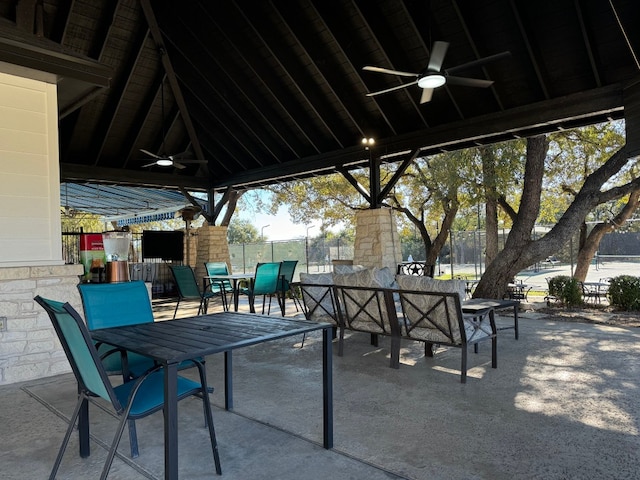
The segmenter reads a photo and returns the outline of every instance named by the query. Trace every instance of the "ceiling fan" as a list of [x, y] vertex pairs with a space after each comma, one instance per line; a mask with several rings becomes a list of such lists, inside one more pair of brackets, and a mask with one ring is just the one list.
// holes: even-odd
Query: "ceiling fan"
[[452, 76], [451, 74], [464, 69], [475, 67], [510, 56], [511, 52], [507, 51], [482, 58], [444, 70], [441, 68], [450, 43], [436, 40], [433, 45], [427, 66], [421, 73], [415, 73], [399, 71], [373, 66], [364, 66], [363, 70], [405, 77], [414, 77], [414, 81], [379, 91], [366, 94], [368, 96], [374, 96], [408, 87], [416, 84], [423, 89], [420, 101], [421, 105], [431, 100], [434, 89], [446, 84], [453, 85], [484, 88], [491, 86], [494, 82], [489, 80]]
[[191, 152], [184, 152], [172, 155], [158, 155], [144, 149], [139, 150], [154, 159], [156, 159], [153, 162], [143, 165], [142, 168], [153, 166], [155, 165], [168, 167], [171, 166], [180, 169], [186, 168], [186, 164], [201, 163], [207, 163], [207, 160], [188, 159], [187, 157], [191, 156]]
[[[188, 159], [193, 155], [189, 152], [184, 152], [172, 155], [160, 154], [156, 154], [144, 149], [140, 149], [140, 151], [154, 159], [153, 162], [142, 165], [142, 168], [150, 167], [155, 165], [164, 167], [168, 167], [172, 166], [179, 169], [183, 169], [186, 168], [186, 164], [203, 163], [208, 163], [207, 160]], [[166, 135], [164, 122], [165, 118], [164, 91], [164, 82], [161, 86], [161, 102], [162, 124], [162, 142], [160, 152], [165, 152], [165, 141]]]

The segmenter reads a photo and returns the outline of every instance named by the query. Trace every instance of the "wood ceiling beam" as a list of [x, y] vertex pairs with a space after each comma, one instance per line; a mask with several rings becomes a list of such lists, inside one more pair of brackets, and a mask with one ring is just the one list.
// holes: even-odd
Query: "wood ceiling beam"
[[[252, 106], [257, 115], [265, 121], [265, 123], [271, 127], [278, 138], [292, 153], [296, 157], [301, 156], [301, 148], [293, 144], [291, 140], [292, 137], [283, 121], [275, 115], [267, 115], [272, 109], [268, 103], [260, 95], [257, 102], [246, 94], [243, 88], [234, 81], [242, 95]], [[216, 19], [203, 9], [202, 4], [199, 4], [203, 14], [207, 16], [207, 20], [211, 26], [216, 28], [219, 33], [233, 50], [233, 54], [236, 58], [241, 59], [245, 66], [255, 77], [260, 82], [260, 86], [267, 92], [269, 97], [277, 101], [278, 96], [269, 85], [261, 74], [255, 69], [254, 65], [236, 45], [216, 21]], [[281, 105], [283, 110], [282, 114], [293, 121], [291, 114]], [[228, 77], [231, 77], [227, 72], [223, 70]]]
[[594, 77], [597, 86], [600, 87], [602, 86], [600, 75], [597, 68], [595, 59], [593, 49], [587, 28], [585, 24], [583, 12], [579, 0], [574, 0], [574, 5], [576, 12], [585, 47], [585, 48]]
[[533, 69], [536, 75], [540, 87], [545, 99], [549, 99], [550, 97], [546, 83], [541, 72], [539, 63], [533, 50], [528, 34], [524, 25], [516, 3], [514, 0], [509, 0], [510, 7], [519, 30]]
[[196, 158], [201, 160], [205, 159], [196, 131], [190, 117], [188, 109], [180, 88], [174, 68], [169, 57], [168, 57], [161, 31], [151, 5], [150, 0], [140, 0], [140, 2], [152, 36], [158, 48], [161, 62], [164, 68], [175, 99], [179, 109], [195, 154]]
[[[624, 110], [622, 86], [614, 85], [508, 110], [394, 137], [376, 140], [376, 148], [387, 153], [419, 150], [420, 155], [431, 155], [444, 150], [453, 150], [474, 146], [476, 142], [491, 143], [521, 136], [535, 135], [557, 130], [559, 125], [567, 124], [571, 127], [593, 123], [594, 118], [604, 121], [606, 117], [621, 118]], [[283, 181], [288, 178], [311, 172], [329, 172], [332, 166], [339, 166], [363, 167], [368, 165], [369, 157], [364, 158], [361, 145], [350, 148], [305, 158], [262, 169], [244, 172], [214, 181], [212, 186], [217, 189], [231, 185], [249, 187], [255, 182], [277, 179]]]
[[195, 191], [208, 191], [210, 184], [207, 178], [181, 175], [158, 173], [145, 170], [128, 170], [117, 168], [99, 167], [84, 165], [60, 163], [60, 182], [88, 182], [100, 184], [111, 184], [161, 188], [184, 188]]
[[[345, 147], [345, 141], [335, 132], [335, 127], [341, 125], [336, 119], [335, 111], [329, 109], [328, 105], [332, 100], [326, 101], [322, 98], [322, 91], [317, 85], [322, 83], [326, 89], [330, 91], [334, 101], [338, 101], [342, 112], [348, 113], [348, 110], [327, 79], [322, 69], [315, 60], [313, 55], [309, 53], [309, 48], [318, 48], [323, 44], [314, 37], [312, 42], [305, 42], [301, 35], [305, 35], [304, 28], [300, 30], [298, 26], [299, 22], [292, 9], [288, 5], [284, 12], [272, 3], [272, 7], [282, 23], [286, 26], [289, 35], [291, 35], [304, 53], [305, 58], [304, 63], [308, 62], [312, 66], [314, 71], [312, 75], [317, 78], [317, 82], [307, 82], [307, 88], [300, 87], [299, 83], [302, 78], [296, 79], [296, 85], [299, 91], [304, 93], [309, 102], [314, 113], [317, 117], [320, 124], [322, 124], [325, 130], [341, 149]], [[293, 63], [291, 55], [288, 55], [287, 63]], [[309, 87], [313, 88], [313, 92], [306, 92]], [[334, 116], [332, 120], [327, 120], [328, 115]], [[300, 60], [294, 57], [295, 61], [300, 62]], [[314, 92], [318, 92], [317, 96]]]
[[[301, 87], [289, 70], [283, 63], [281, 58], [282, 52], [276, 51], [265, 38], [264, 34], [259, 31], [255, 24], [243, 10], [237, 2], [234, 5], [248, 26], [272, 57], [277, 62], [280, 72], [284, 74], [297, 91], [299, 96], [303, 99], [305, 104], [318, 116], [317, 112], [314, 107], [307, 94]], [[316, 134], [312, 136], [312, 134], [304, 128], [303, 124], [308, 124], [307, 120], [308, 116], [305, 110], [297, 104], [293, 102], [285, 103], [285, 98], [278, 98], [278, 100], [284, 107], [287, 111], [298, 112], [295, 119], [292, 117], [296, 127], [306, 139], [309, 145], [317, 152], [323, 151], [319, 144], [320, 136]], [[286, 98], [290, 98], [289, 94]]]
[[[459, 7], [457, 0], [452, 0], [453, 7], [455, 10], [464, 33], [470, 45], [476, 60], [481, 59], [482, 56], [478, 50], [477, 45], [472, 35]], [[504, 106], [501, 100], [497, 94], [497, 90], [493, 84], [490, 89], [500, 110], [504, 110]], [[485, 65], [480, 66], [487, 80], [491, 80], [487, 69]]]
[[[104, 148], [110, 133], [111, 129], [116, 121], [116, 117], [124, 99], [124, 95], [134, 78], [135, 69], [144, 49], [149, 33], [148, 28], [140, 28], [134, 38], [129, 53], [122, 67], [122, 72], [127, 72], [126, 76], [120, 76], [121, 80], [107, 92], [108, 100], [102, 112], [99, 122], [92, 135], [96, 141], [91, 144], [98, 144], [93, 154], [93, 164], [96, 165], [100, 162]], [[102, 58], [104, 51], [104, 45], [100, 57]], [[108, 36], [103, 40], [106, 43]]]

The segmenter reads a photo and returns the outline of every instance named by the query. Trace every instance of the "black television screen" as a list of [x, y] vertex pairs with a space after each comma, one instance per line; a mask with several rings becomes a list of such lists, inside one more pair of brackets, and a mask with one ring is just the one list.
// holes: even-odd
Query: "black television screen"
[[184, 232], [178, 231], [150, 231], [144, 230], [142, 236], [142, 254], [143, 260], [149, 258], [178, 261], [183, 261], [183, 246]]

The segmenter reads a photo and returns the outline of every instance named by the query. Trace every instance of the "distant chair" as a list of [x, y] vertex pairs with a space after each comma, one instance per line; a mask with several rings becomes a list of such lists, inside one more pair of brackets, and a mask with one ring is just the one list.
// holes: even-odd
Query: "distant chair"
[[[201, 312], [206, 314], [208, 309], [208, 304], [211, 299], [217, 296], [224, 298], [224, 296], [221, 292], [216, 293], [212, 291], [200, 291], [193, 269], [189, 266], [185, 265], [170, 265], [169, 267], [176, 284], [178, 292], [178, 299], [173, 317], [175, 319], [181, 301], [188, 300], [199, 301], [198, 316]], [[222, 300], [224, 306], [226, 300]]]
[[293, 300], [296, 311], [303, 310], [299, 300], [296, 295], [296, 293], [292, 287], [293, 279], [298, 260], [286, 260], [281, 262], [280, 276], [278, 282], [278, 292], [282, 303], [281, 306], [283, 312], [286, 311], [285, 303], [287, 292]]
[[209, 278], [205, 288], [208, 288], [213, 294], [221, 296], [224, 310], [227, 311], [228, 307], [227, 294], [233, 293], [233, 286], [229, 280], [218, 280], [214, 281], [211, 277], [215, 277], [215, 275], [229, 275], [228, 266], [226, 262], [205, 262], [205, 269]]
[[[255, 300], [256, 296], [263, 296], [262, 314], [264, 314], [265, 303], [267, 294], [269, 297], [269, 305], [267, 314], [270, 314], [271, 301], [273, 296], [278, 296], [278, 284], [280, 277], [281, 262], [271, 262], [269, 263], [258, 263], [256, 267], [256, 272], [248, 287], [239, 289], [239, 293], [244, 294], [248, 296], [251, 313], [255, 313]], [[284, 313], [283, 305], [279, 302], [283, 317]]]
[[[121, 419], [103, 468], [101, 479], [106, 479], [127, 421], [143, 418], [163, 409], [164, 405], [164, 373], [159, 365], [134, 382], [127, 382], [117, 386], [112, 386], [84, 321], [70, 304], [53, 301], [37, 296], [34, 300], [42, 306], [49, 316], [76, 378], [78, 386], [78, 400], [49, 478], [55, 478], [84, 401], [94, 402], [104, 409], [104, 401], [111, 405]], [[202, 397], [205, 417], [209, 432], [216, 472], [221, 475], [221, 469], [206, 379], [205, 371], [202, 364], [196, 360], [191, 360], [199, 370], [200, 383], [178, 375], [176, 387], [178, 401], [194, 395]]]

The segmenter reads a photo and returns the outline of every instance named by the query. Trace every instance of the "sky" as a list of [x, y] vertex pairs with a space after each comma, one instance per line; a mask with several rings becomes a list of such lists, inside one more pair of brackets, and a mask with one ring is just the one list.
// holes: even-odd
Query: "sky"
[[289, 214], [286, 209], [281, 207], [275, 216], [261, 213], [247, 212], [239, 212], [238, 218], [247, 219], [257, 228], [259, 236], [263, 232], [266, 240], [272, 241], [298, 239], [306, 237], [307, 233], [307, 227], [311, 227], [308, 232], [311, 237], [317, 236], [320, 231], [319, 221], [308, 225], [300, 224], [292, 224]]

